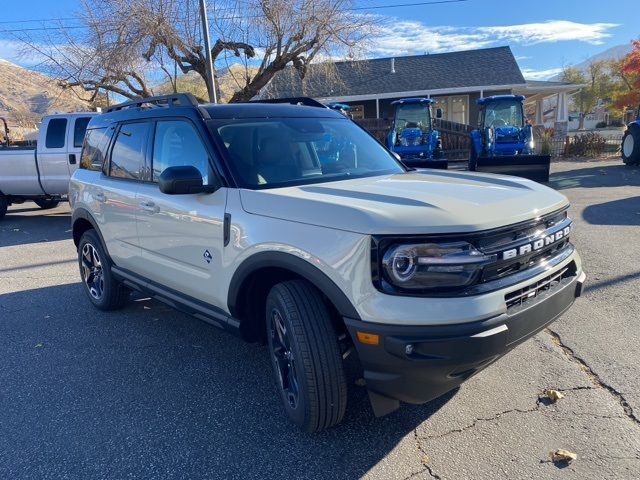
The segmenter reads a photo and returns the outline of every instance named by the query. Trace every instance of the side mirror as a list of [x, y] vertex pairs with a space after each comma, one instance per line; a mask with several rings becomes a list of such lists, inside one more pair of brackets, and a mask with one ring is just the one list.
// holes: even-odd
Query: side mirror
[[162, 193], [173, 195], [202, 193], [205, 189], [202, 176], [199, 170], [193, 166], [176, 166], [166, 168], [161, 174], [159, 178], [159, 188]]
[[441, 119], [443, 116], [443, 112], [441, 108], [437, 108], [436, 111], [436, 118]]

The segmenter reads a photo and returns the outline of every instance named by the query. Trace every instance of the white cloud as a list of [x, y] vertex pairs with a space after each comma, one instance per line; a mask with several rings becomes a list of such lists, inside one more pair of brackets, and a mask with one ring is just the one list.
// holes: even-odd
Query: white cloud
[[562, 72], [564, 70], [561, 68], [553, 68], [542, 70], [538, 70], [527, 68], [522, 68], [521, 70], [524, 77], [529, 80], [546, 80]]
[[29, 49], [22, 41], [4, 39], [0, 38], [0, 58], [15, 64], [30, 67], [36, 66], [44, 61], [46, 57], [32, 49]]
[[620, 25], [609, 23], [600, 23], [586, 24], [563, 20], [550, 20], [545, 22], [505, 26], [480, 27], [476, 30], [481, 33], [485, 33], [497, 40], [528, 44], [564, 41], [580, 41], [596, 45], [603, 44], [603, 40], [611, 36], [608, 30]]
[[619, 25], [610, 23], [598, 23], [588, 24], [562, 20], [550, 20], [545, 22], [515, 25], [480, 27], [428, 26], [418, 21], [407, 21], [391, 18], [381, 19], [380, 33], [372, 43], [371, 54], [375, 56], [383, 56], [431, 53], [481, 48], [499, 44], [518, 44], [527, 45], [565, 41], [579, 41], [596, 45], [602, 44], [610, 35], [609, 30]]

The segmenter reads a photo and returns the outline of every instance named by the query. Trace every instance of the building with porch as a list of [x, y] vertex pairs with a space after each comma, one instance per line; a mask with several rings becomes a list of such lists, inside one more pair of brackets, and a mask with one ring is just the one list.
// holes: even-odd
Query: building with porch
[[303, 81], [292, 66], [278, 73], [262, 93], [263, 97], [270, 98], [308, 96], [325, 103], [338, 102], [350, 105], [353, 117], [357, 119], [394, 117], [391, 102], [400, 98], [415, 97], [427, 97], [436, 100], [436, 107], [443, 109], [443, 118], [456, 123], [473, 124], [477, 122], [478, 109], [476, 100], [484, 96], [504, 94], [520, 94], [526, 96], [526, 110], [531, 113], [530, 122], [540, 125], [544, 124], [545, 103], [555, 103], [555, 122], [568, 123], [568, 97], [579, 90], [580, 86], [558, 82], [526, 81], [509, 47], [499, 47], [455, 52], [336, 62], [331, 65], [321, 64], [312, 64]]

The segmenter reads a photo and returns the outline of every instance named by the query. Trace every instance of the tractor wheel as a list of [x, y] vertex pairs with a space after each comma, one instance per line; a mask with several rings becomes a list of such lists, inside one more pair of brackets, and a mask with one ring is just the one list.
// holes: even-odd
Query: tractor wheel
[[640, 125], [632, 124], [626, 131], [622, 139], [622, 157], [625, 164], [630, 165], [636, 165], [640, 164]]
[[474, 148], [472, 148], [470, 154], [470, 156], [468, 166], [468, 170], [471, 171], [476, 171], [477, 165], [477, 154]]

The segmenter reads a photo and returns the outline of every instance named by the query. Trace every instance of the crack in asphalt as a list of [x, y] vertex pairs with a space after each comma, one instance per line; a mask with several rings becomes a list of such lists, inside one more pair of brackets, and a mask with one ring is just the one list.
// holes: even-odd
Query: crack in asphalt
[[626, 417], [637, 425], [640, 425], [640, 420], [635, 414], [631, 406], [626, 399], [623, 394], [600, 378], [586, 362], [583, 358], [579, 357], [571, 348], [564, 344], [559, 334], [548, 328], [546, 330], [552, 338], [553, 341], [564, 353], [567, 356], [583, 370], [595, 385], [608, 391], [616, 398], [622, 407]]
[[[428, 458], [428, 455], [421, 443], [421, 440], [418, 434], [417, 427], [413, 431], [416, 444], [418, 449], [423, 455], [423, 456]], [[437, 480], [442, 480], [441, 476], [434, 472], [430, 465], [427, 463], [423, 463], [426, 469], [421, 471], [423, 472], [426, 471], [431, 477]], [[415, 474], [411, 475], [415, 477]], [[421, 473], [420, 471], [416, 473]]]

